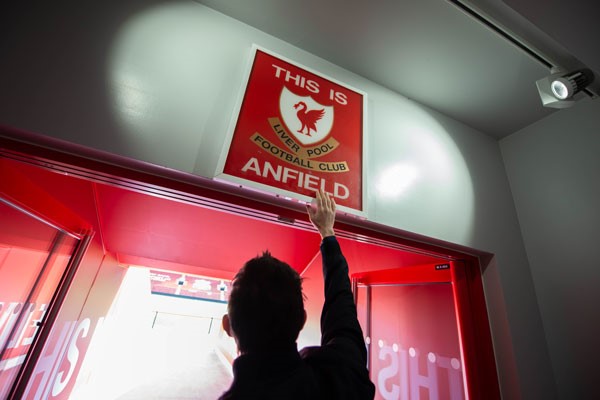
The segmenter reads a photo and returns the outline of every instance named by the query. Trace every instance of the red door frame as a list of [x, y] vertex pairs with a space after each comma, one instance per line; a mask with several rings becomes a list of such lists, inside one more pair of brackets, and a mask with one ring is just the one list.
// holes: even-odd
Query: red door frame
[[[204, 204], [213, 208], [275, 222], [292, 224], [301, 229], [313, 229], [307, 217], [304, 205], [281, 197], [249, 190], [241, 187], [123, 157], [43, 136], [0, 126], [0, 156], [17, 160], [62, 173], [66, 173], [90, 180], [119, 186], [145, 193], [197, 204]], [[463, 343], [471, 344], [464, 350], [464, 361], [467, 374], [469, 399], [500, 399], [500, 393], [496, 366], [486, 305], [479, 259], [491, 254], [408, 232], [348, 215], [339, 215], [336, 220], [337, 235], [373, 243], [384, 243], [389, 246], [417, 251], [449, 260], [460, 332]], [[379, 279], [395, 279], [393, 271]]]
[[493, 349], [491, 342], [491, 332], [488, 321], [478, 260], [471, 257], [450, 260], [446, 263], [421, 265], [392, 269], [365, 272], [352, 275], [352, 284], [353, 288], [363, 285], [369, 287], [373, 285], [400, 284], [447, 283], [452, 284], [461, 352], [463, 358], [465, 386], [468, 399], [500, 399], [500, 395]]

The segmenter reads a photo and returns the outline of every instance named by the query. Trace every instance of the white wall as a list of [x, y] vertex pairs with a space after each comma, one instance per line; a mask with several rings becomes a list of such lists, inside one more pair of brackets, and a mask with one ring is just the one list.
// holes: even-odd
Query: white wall
[[[0, 123], [32, 131], [163, 166], [207, 176], [213, 175], [242, 80], [242, 74], [253, 42], [368, 93], [368, 162], [367, 211], [371, 220], [405, 230], [490, 252], [496, 256], [484, 263], [484, 277], [503, 394], [508, 399], [555, 398], [555, 388], [533, 284], [498, 143], [487, 136], [293, 46], [190, 1], [162, 3], [142, 0], [117, 3], [50, 2], [2, 15], [6, 35], [0, 39]], [[404, 190], [388, 195], [378, 185], [392, 167], [412, 171], [408, 177], [397, 171], [392, 180], [403, 182]]]
[[501, 146], [530, 264], [559, 393], [561, 399], [597, 398], [597, 376], [600, 353], [598, 342], [600, 335], [600, 215], [600, 101], [587, 99], [568, 109], [556, 113], [504, 139]]

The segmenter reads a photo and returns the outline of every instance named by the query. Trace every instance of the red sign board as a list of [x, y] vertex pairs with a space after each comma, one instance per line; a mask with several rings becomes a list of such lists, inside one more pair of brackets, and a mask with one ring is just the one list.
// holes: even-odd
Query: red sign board
[[228, 151], [222, 155], [219, 170], [227, 180], [306, 201], [313, 197], [315, 191], [321, 188], [332, 194], [340, 208], [360, 215], [364, 215], [363, 188], [363, 131], [365, 94], [256, 47], [246, 87], [232, 131]]
[[229, 293], [231, 289], [231, 283], [227, 281], [188, 274], [183, 274], [170, 271], [154, 270], [150, 270], [151, 293], [211, 301], [227, 303], [229, 297]]

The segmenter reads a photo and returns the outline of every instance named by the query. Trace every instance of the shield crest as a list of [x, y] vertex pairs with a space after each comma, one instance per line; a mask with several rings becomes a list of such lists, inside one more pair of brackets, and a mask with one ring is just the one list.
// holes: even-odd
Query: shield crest
[[290, 133], [303, 145], [311, 145], [320, 142], [328, 136], [333, 126], [334, 116], [334, 106], [325, 106], [317, 102], [311, 96], [299, 96], [293, 93], [284, 86], [281, 93], [279, 102], [280, 114]]

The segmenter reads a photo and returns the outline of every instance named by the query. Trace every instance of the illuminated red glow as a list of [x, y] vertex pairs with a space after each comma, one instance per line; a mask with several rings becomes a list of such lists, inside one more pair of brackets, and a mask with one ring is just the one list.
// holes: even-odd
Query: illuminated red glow
[[[318, 247], [320, 240], [316, 232], [260, 217], [261, 213], [277, 213], [289, 220], [307, 221], [303, 213], [188, 185], [162, 178], [86, 160], [0, 139], [0, 144], [77, 163], [127, 179], [142, 180], [153, 192], [136, 192], [117, 185], [110, 185], [74, 177], [0, 156], [0, 194], [30, 211], [38, 214], [58, 226], [74, 234], [92, 233], [95, 237], [83, 260], [55, 328], [56, 334], [47, 345], [62, 343], [63, 350], [41, 390], [47, 394], [55, 386], [61, 390], [59, 397], [67, 395], [72, 388], [73, 381], [64, 380], [76, 376], [94, 327], [106, 312], [119, 285], [125, 269], [118, 265], [134, 264], [230, 280], [245, 261], [266, 249], [304, 273], [308, 315], [307, 330], [318, 335], [318, 318], [322, 301]], [[470, 398], [498, 399], [498, 386], [480, 275], [475, 259], [467, 257], [465, 265], [457, 266], [453, 261], [451, 269], [434, 270], [430, 268], [447, 260], [435, 256], [413, 252], [355, 240], [341, 234], [340, 241], [352, 272], [366, 283], [431, 282], [441, 281], [452, 282], [456, 312]], [[400, 241], [392, 236], [340, 221], [338, 229], [367, 238]], [[230, 202], [254, 210], [255, 215], [243, 216], [229, 210], [221, 211], [209, 205]], [[187, 191], [209, 195], [201, 206], [171, 194]], [[78, 334], [62, 338], [60, 332], [65, 326], [74, 327]], [[87, 329], [71, 323], [88, 319], [92, 325]], [[72, 348], [78, 349], [78, 357], [69, 359], [66, 354]], [[428, 244], [421, 248], [441, 252], [435, 245]], [[52, 354], [52, 347], [46, 347], [40, 354]]]

